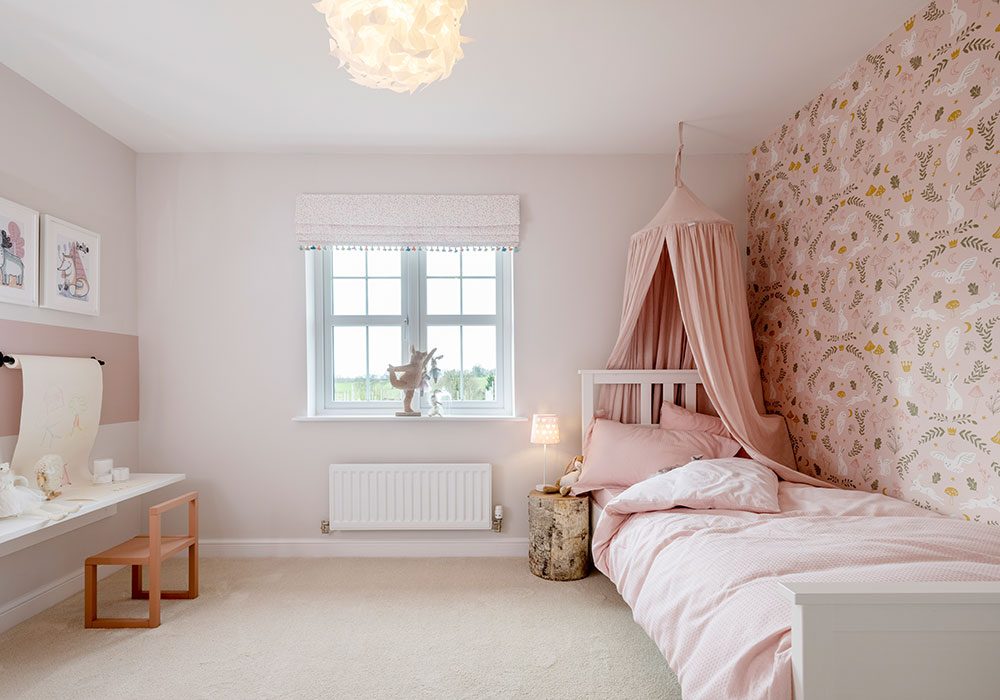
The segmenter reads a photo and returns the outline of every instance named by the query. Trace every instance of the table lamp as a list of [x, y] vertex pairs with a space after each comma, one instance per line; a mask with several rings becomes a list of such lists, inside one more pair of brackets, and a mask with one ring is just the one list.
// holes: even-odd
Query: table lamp
[[544, 461], [543, 466], [543, 482], [535, 487], [542, 492], [548, 483], [547, 474], [547, 447], [551, 444], [558, 444], [560, 440], [558, 417], [556, 414], [534, 414], [532, 418], [532, 425], [530, 439], [531, 444], [539, 444], [543, 446]]

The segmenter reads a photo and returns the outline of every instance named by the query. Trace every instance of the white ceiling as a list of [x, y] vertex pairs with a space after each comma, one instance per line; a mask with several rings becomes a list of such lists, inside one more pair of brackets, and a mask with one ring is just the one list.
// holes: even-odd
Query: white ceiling
[[683, 119], [693, 124], [686, 134], [691, 152], [744, 152], [922, 6], [926, 0], [472, 0], [462, 30], [475, 39], [449, 79], [412, 96], [372, 90], [353, 84], [329, 55], [325, 21], [307, 0], [0, 0], [0, 61], [137, 151], [275, 151], [523, 153], [664, 153], [674, 149], [676, 120]]

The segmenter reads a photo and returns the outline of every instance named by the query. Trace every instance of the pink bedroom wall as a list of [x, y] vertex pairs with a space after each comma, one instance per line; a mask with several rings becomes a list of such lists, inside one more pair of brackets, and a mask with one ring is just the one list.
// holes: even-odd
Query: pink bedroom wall
[[1000, 175], [1000, 8], [990, 0], [929, 3], [754, 149], [749, 160], [750, 301], [769, 410], [786, 416], [800, 469], [846, 487], [880, 491], [934, 510], [994, 523], [1000, 521]]

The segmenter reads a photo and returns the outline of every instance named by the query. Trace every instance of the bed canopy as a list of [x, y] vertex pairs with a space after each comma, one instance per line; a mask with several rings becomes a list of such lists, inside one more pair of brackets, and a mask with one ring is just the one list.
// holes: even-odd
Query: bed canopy
[[[681, 141], [676, 154], [674, 190], [652, 221], [630, 238], [620, 334], [606, 366], [610, 369], [699, 369], [707, 397], [729, 431], [753, 458], [773, 467], [794, 468], [795, 462], [783, 416], [765, 414], [758, 361], [755, 354], [748, 310], [744, 272], [732, 223], [713, 211], [685, 186], [681, 179], [683, 124], [678, 129]], [[639, 394], [637, 386], [605, 386], [600, 405], [605, 416], [624, 422], [635, 422], [639, 416]], [[659, 397], [655, 394], [654, 422], [659, 412]]]

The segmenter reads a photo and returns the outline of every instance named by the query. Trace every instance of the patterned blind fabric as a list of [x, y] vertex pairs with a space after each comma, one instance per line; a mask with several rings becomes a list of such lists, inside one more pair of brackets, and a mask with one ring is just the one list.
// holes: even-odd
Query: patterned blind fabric
[[328, 248], [481, 249], [515, 250], [519, 244], [520, 216], [519, 195], [434, 195], [390, 194], [300, 194], [296, 202], [296, 233], [298, 242], [303, 249]]

